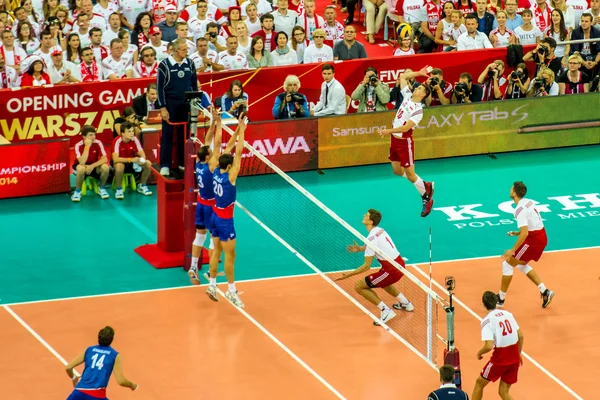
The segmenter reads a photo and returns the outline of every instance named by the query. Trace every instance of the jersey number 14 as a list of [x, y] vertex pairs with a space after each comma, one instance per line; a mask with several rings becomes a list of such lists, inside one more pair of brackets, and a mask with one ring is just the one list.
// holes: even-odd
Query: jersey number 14
[[91, 367], [92, 369], [97, 368], [95, 369], [101, 370], [103, 367], [103, 363], [105, 356], [106, 355], [103, 355], [99, 358], [98, 359], [99, 355], [98, 354], [94, 354], [92, 357], [92, 365]]

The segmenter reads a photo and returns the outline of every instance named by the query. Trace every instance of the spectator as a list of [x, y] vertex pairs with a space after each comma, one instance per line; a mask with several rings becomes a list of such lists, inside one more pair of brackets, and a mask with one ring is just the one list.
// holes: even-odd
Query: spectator
[[215, 72], [223, 70], [225, 67], [217, 63], [218, 53], [215, 51], [208, 48], [208, 40], [203, 37], [199, 37], [196, 42], [196, 46], [197, 52], [191, 55], [190, 58], [194, 62], [197, 73], [210, 72]]
[[179, 39], [185, 39], [188, 49], [188, 54], [192, 54], [196, 51], [194, 42], [193, 42], [188, 39], [189, 33], [189, 29], [187, 23], [182, 21], [178, 21], [176, 24], [176, 33]]
[[324, 79], [321, 89], [321, 93], [319, 101], [311, 112], [311, 116], [341, 115], [345, 114], [347, 109], [346, 102], [346, 95], [345, 90], [341, 83], [334, 78], [334, 68], [332, 64], [326, 64], [322, 66], [322, 75]]
[[288, 46], [288, 35], [283, 31], [281, 31], [276, 34], [276, 38], [277, 46], [271, 53], [271, 58], [274, 66], [281, 66], [292, 65], [297, 64], [298, 58], [296, 52]]
[[239, 117], [240, 113], [248, 111], [248, 95], [244, 92], [242, 83], [238, 80], [234, 80], [231, 84], [229, 90], [222, 96], [221, 101], [222, 109], [237, 118]]
[[533, 24], [537, 26], [542, 33], [551, 23], [551, 9], [548, 4], [546, 0], [532, 0], [532, 5], [531, 9], [533, 14]]
[[233, 36], [229, 36], [226, 40], [227, 50], [220, 52], [217, 59], [219, 64], [223, 65], [225, 70], [237, 70], [248, 69], [248, 64], [246, 56], [237, 50], [238, 46], [238, 42], [237, 37]]
[[[435, 43], [442, 46], [443, 51], [452, 51], [456, 49], [456, 40], [453, 36], [453, 32], [455, 28], [455, 22], [459, 24], [458, 28], [460, 29], [460, 11], [456, 10], [454, 4], [450, 1], [446, 1], [443, 6], [443, 10], [435, 32]], [[456, 12], [456, 16], [453, 20], [453, 12]], [[466, 29], [460, 33], [466, 32]]]
[[[344, 27], [341, 23], [336, 20], [336, 5], [328, 5], [325, 9], [324, 14], [325, 22], [326, 23], [319, 28], [324, 31], [326, 35], [327, 45], [333, 47], [336, 42], [342, 40], [344, 36]], [[374, 40], [371, 34], [369, 41], [373, 40], [374, 44]], [[313, 38], [315, 33], [313, 32]]]
[[395, 50], [393, 55], [396, 56], [414, 55], [415, 54], [414, 50], [412, 46], [413, 41], [412, 37], [408, 36], [407, 37], [403, 37], [400, 42], [400, 46]]
[[124, 198], [122, 187], [123, 174], [128, 173], [135, 174], [141, 171], [140, 183], [137, 187], [137, 192], [149, 196], [152, 194], [146, 184], [151, 172], [151, 163], [147, 159], [140, 142], [134, 135], [134, 126], [130, 121], [124, 121], [121, 126], [121, 136], [116, 141], [113, 150], [112, 159], [115, 171], [115, 181], [116, 189], [115, 198], [120, 200]]
[[529, 52], [523, 57], [523, 61], [534, 61], [536, 65], [536, 70], [535, 75], [538, 75], [540, 70], [545, 67], [552, 69], [556, 76], [561, 68], [561, 60], [555, 57], [554, 51], [556, 48], [556, 41], [550, 37], [545, 37], [536, 48]]
[[487, 34], [477, 31], [478, 22], [477, 17], [471, 14], [467, 16], [465, 24], [467, 31], [459, 36], [457, 43], [457, 50], [471, 50], [476, 49], [491, 48], [493, 47], [489, 40]]
[[476, 0], [476, 12], [470, 15], [476, 16], [477, 21], [478, 25], [477, 30], [483, 33], [487, 36], [489, 36], [490, 32], [498, 26], [497, 22], [493, 14], [487, 11], [487, 0]]
[[14, 88], [18, 88], [20, 85], [20, 79], [17, 72], [14, 68], [5, 65], [5, 60], [4, 56], [2, 52], [0, 52], [0, 89]]
[[[89, 27], [92, 28], [99, 28], [103, 32], [107, 30], [107, 26], [105, 18], [101, 15], [97, 14], [94, 14], [92, 0], [81, 0], [81, 12], [77, 14], [77, 18], [80, 15], [85, 15], [88, 17]], [[73, 30], [78, 30], [77, 23], [73, 26]]]
[[505, 99], [525, 98], [530, 83], [529, 72], [527, 68], [525, 63], [519, 63], [514, 71], [507, 78], [509, 82], [507, 86], [506, 94]]
[[153, 25], [152, 17], [149, 12], [143, 12], [138, 14], [135, 21], [134, 28], [130, 36], [131, 41], [130, 43], [136, 46], [138, 51], [142, 49], [146, 45], [150, 42], [150, 29]]
[[238, 51], [246, 55], [247, 55], [250, 49], [251, 44], [251, 40], [248, 34], [248, 29], [246, 23], [242, 22], [239, 22], [236, 27], [236, 35], [235, 35], [238, 39]]
[[[108, 0], [97, 0], [95, 5], [93, 6], [92, 11], [94, 14], [99, 15], [103, 17], [108, 27], [110, 24], [110, 18], [112, 14], [118, 13], [119, 8], [116, 3]], [[119, 19], [119, 27], [120, 25], [120, 17]], [[48, 3], [46, 2], [43, 4], [45, 5]]]
[[[121, 16], [121, 22], [123, 26], [127, 27], [130, 31], [134, 31], [134, 25], [137, 17], [140, 13], [152, 11], [152, 0], [119, 0], [119, 4]], [[169, 6], [165, 7], [165, 16], [171, 11], [176, 13], [177, 11], [173, 4], [171, 9]], [[163, 37], [168, 36], [163, 30]]]
[[297, 52], [298, 59], [298, 63], [303, 63], [304, 59], [304, 52], [307, 47], [310, 43], [306, 37], [305, 29], [300, 26], [295, 26], [292, 32], [291, 44], [292, 49]]
[[144, 48], [152, 48], [155, 52], [156, 61], [160, 62], [168, 57], [167, 51], [167, 47], [168, 43], [162, 40], [162, 33], [157, 26], [154, 26], [149, 29], [150, 41]]
[[472, 76], [468, 73], [462, 73], [459, 78], [459, 82], [455, 83], [454, 91], [451, 98], [451, 104], [464, 103], [481, 102], [483, 97], [483, 89], [480, 85], [472, 83]]
[[[176, 28], [177, 16], [178, 15], [176, 6], [169, 3], [165, 8], [165, 20], [157, 24], [162, 33], [162, 39], [167, 42], [171, 42], [177, 38]], [[132, 1], [130, 0], [124, 0], [127, 1]]]
[[506, 28], [514, 32], [515, 32], [516, 28], [521, 26], [523, 24], [523, 20], [521, 16], [516, 12], [517, 8], [517, 0], [505, 0], [505, 11], [507, 15]]
[[557, 81], [559, 88], [559, 95], [569, 94], [586, 93], [589, 91], [590, 79], [586, 73], [579, 70], [583, 61], [579, 55], [571, 55], [568, 60], [568, 70], [559, 76], [556, 81]]
[[413, 37], [419, 37], [421, 33], [420, 29], [421, 25], [421, 21], [424, 2], [417, 0], [406, 0], [402, 1], [392, 0], [386, 0], [386, 3], [388, 11], [388, 18], [395, 22], [402, 23], [407, 23], [411, 25], [413, 33]]
[[134, 111], [135, 115], [139, 116], [141, 119], [145, 118], [150, 110], [155, 110], [159, 109], [157, 87], [155, 83], [150, 83], [147, 87], [145, 93], [142, 95], [135, 97], [132, 102], [132, 107]]
[[115, 73], [109, 69], [105, 69], [102, 65], [95, 60], [94, 54], [92, 48], [87, 47], [82, 50], [82, 55], [81, 57], [82, 61], [79, 66], [82, 82], [95, 82], [106, 79], [113, 80], [119, 79]]
[[52, 51], [52, 62], [47, 67], [51, 84], [57, 84], [76, 83], [81, 82], [80, 68], [73, 63], [63, 60], [63, 55], [59, 48]]
[[453, 383], [455, 378], [455, 371], [453, 365], [445, 365], [439, 368], [440, 376], [440, 380], [441, 384], [440, 388], [430, 393], [427, 400], [469, 400], [467, 393], [457, 388], [455, 384]]
[[25, 59], [27, 55], [23, 49], [19, 47], [14, 45], [15, 37], [10, 30], [6, 30], [2, 32], [3, 44], [1, 48], [5, 61], [6, 65], [14, 69], [19, 73], [23, 72], [20, 69], [21, 61]]
[[503, 75], [505, 68], [504, 62], [501, 60], [497, 60], [488, 65], [480, 75], [478, 79], [478, 83], [483, 85], [483, 101], [503, 100], [505, 94], [508, 81]]
[[59, 46], [53, 46], [52, 43], [53, 41], [51, 31], [45, 30], [41, 33], [40, 42], [40, 47], [32, 54], [39, 56], [43, 59], [45, 64], [48, 65], [52, 62], [52, 57], [51, 55], [54, 50], [58, 50], [62, 52], [62, 48]]
[[[258, 18], [260, 18], [264, 15], [272, 12], [272, 7], [269, 1], [265, 0], [248, 0], [246, 6], [242, 8], [242, 16], [248, 16], [249, 18], [248, 12], [248, 8], [250, 4], [254, 4], [256, 8]], [[246, 3], [242, 4], [245, 5]]]
[[461, 12], [463, 17], [465, 17], [470, 14], [472, 14], [476, 12], [476, 4], [471, 0], [460, 0], [458, 1], [457, 2], [457, 9]]
[[295, 11], [298, 15], [302, 15], [304, 12], [304, 4], [303, 0], [290, 0], [288, 4], [289, 11], [290, 10]]
[[445, 105], [450, 104], [450, 102], [453, 90], [453, 84], [446, 82], [443, 78], [443, 71], [439, 68], [433, 68], [430, 73], [426, 83], [431, 89], [431, 95], [425, 98], [425, 105], [430, 106]]
[[[585, 13], [589, 13], [592, 17], [593, 21], [593, 25], [596, 29], [600, 30], [600, 0], [591, 0], [591, 8], [585, 11]], [[579, 23], [582, 14], [577, 17], [576, 21]]]
[[273, 62], [271, 58], [271, 53], [267, 52], [264, 47], [264, 39], [260, 36], [256, 36], [252, 38], [251, 48], [247, 57], [249, 68], [257, 68], [261, 67], [272, 66]]
[[32, 19], [29, 19], [26, 10], [22, 7], [16, 7], [13, 12], [14, 12], [15, 19], [13, 23], [12, 33], [16, 36], [17, 34], [17, 28], [19, 23], [25, 21], [29, 21], [32, 26], [35, 35], [38, 36], [41, 31], [39, 24]]
[[490, 32], [489, 37], [491, 45], [496, 48], [501, 47], [508, 47], [509, 45], [513, 45], [517, 43], [517, 39], [513, 32], [506, 27], [507, 15], [504, 10], [498, 10], [496, 14], [497, 22], [497, 27]]
[[378, 78], [376, 69], [372, 67], [368, 67], [365, 71], [364, 78], [351, 95], [351, 99], [359, 102], [357, 113], [385, 111], [387, 110], [387, 104], [390, 100], [390, 89], [388, 85], [381, 82]]
[[89, 33], [91, 28], [89, 21], [89, 17], [85, 14], [79, 14], [77, 17], [77, 24], [73, 26], [72, 34], [78, 35], [80, 43], [80, 47], [89, 47], [91, 43], [90, 37]]
[[262, 29], [252, 35], [252, 37], [259, 36], [263, 38], [265, 51], [269, 53], [276, 48], [277, 44], [276, 44], [274, 28], [274, 20], [272, 14], [264, 14], [261, 18], [261, 23]]
[[[108, 29], [102, 33], [102, 44], [108, 47], [113, 39], [117, 38], [118, 34], [121, 29], [121, 20], [120, 16], [118, 12], [113, 12], [108, 19]], [[112, 2], [108, 4], [113, 4]]]
[[208, 42], [208, 48], [215, 51], [219, 53], [227, 49], [226, 39], [218, 34], [218, 25], [214, 22], [209, 22], [206, 27], [206, 32], [204, 36]]
[[[557, 9], [552, 11], [551, 15], [552, 21], [551, 25], [544, 31], [544, 36], [553, 38], [557, 42], [562, 41], [560, 42], [566, 41], [570, 39], [570, 31], [566, 28], [564, 19], [563, 12]], [[554, 52], [555, 56], [561, 60], [561, 64], [563, 68], [567, 66], [567, 62], [568, 56], [566, 49], [567, 45], [563, 44], [557, 45]]]
[[[304, 5], [304, 14], [300, 16], [297, 25], [292, 32], [292, 36], [299, 25], [302, 28], [305, 35], [308, 40], [312, 40], [312, 35], [314, 31], [325, 24], [325, 21], [323, 17], [318, 15], [315, 13], [316, 5], [314, 0], [305, 0]], [[349, 14], [349, 18], [351, 18], [352, 14]]]
[[[575, 43], [570, 45], [570, 54], [579, 54], [583, 60], [583, 64], [580, 69], [591, 77], [596, 75], [596, 67], [600, 60], [600, 40], [593, 43]], [[580, 26], [571, 33], [571, 40], [577, 40], [595, 38], [600, 38], [600, 30], [592, 26], [593, 18], [591, 14], [583, 13], [580, 22]]]
[[[67, 36], [67, 47], [64, 53], [64, 57], [66, 61], [72, 62], [76, 64], [81, 64], [81, 50], [82, 48], [80, 40], [80, 36], [76, 33], [72, 33]], [[89, 48], [89, 44], [88, 46], [83, 46]]]
[[272, 112], [275, 119], [284, 120], [282, 119], [302, 118], [310, 116], [308, 101], [305, 95], [298, 92], [300, 88], [300, 82], [297, 76], [293, 75], [288, 75], [286, 78], [283, 86], [284, 92], [277, 95]]
[[559, 94], [559, 89], [558, 85], [555, 81], [555, 75], [553, 70], [549, 68], [545, 67], [540, 70], [536, 78], [531, 81], [529, 89], [527, 93], [527, 97], [536, 97], [555, 96]]
[[96, 140], [96, 129], [90, 125], [84, 125], [81, 131], [82, 140], [75, 145], [76, 162], [73, 166], [73, 170], [76, 175], [76, 188], [74, 193], [70, 199], [74, 202], [79, 202], [81, 199], [81, 189], [84, 182], [88, 176], [99, 180], [99, 186], [98, 195], [103, 199], [108, 199], [109, 195], [106, 189], [106, 184], [110, 170], [108, 164], [107, 154], [101, 141]]
[[296, 11], [288, 10], [288, 0], [277, 0], [277, 10], [273, 12], [274, 22], [278, 32], [284, 31], [288, 37], [291, 35], [293, 27], [297, 25], [299, 21], [299, 15]]
[[36, 56], [31, 56], [29, 67], [27, 69], [23, 74], [21, 78], [21, 87], [36, 87], [43, 86], [52, 84], [50, 78], [46, 72], [44, 72], [44, 64], [41, 58]]
[[318, 29], [313, 32], [313, 43], [306, 48], [304, 52], [304, 64], [319, 62], [333, 61], [333, 52], [332, 48], [324, 44], [325, 39], [326, 35], [324, 29]]
[[131, 43], [130, 32], [124, 29], [123, 29], [118, 33], [118, 38], [122, 40], [124, 50], [123, 51], [123, 55], [128, 58], [134, 63], [138, 61], [139, 47]]
[[344, 33], [344, 40], [336, 42], [333, 49], [334, 60], [347, 60], [367, 58], [367, 54], [363, 44], [357, 41], [356, 40], [356, 31], [355, 27], [351, 26], [346, 26]]
[[98, 62], [100, 62], [105, 58], [109, 56], [109, 49], [101, 44], [102, 42], [102, 31], [98, 28], [93, 28], [89, 30], [90, 44], [89, 46], [94, 52], [95, 57]]
[[435, 33], [442, 13], [441, 0], [425, 0], [425, 2], [421, 12], [422, 13], [421, 20], [421, 34], [419, 37], [419, 53], [431, 53], [436, 46], [435, 43]]
[[[248, 35], [251, 36], [256, 32], [257, 32], [261, 29], [260, 16], [257, 10], [257, 6], [251, 1], [246, 1], [248, 2], [243, 3], [242, 11], [242, 15], [246, 18], [245, 22], [248, 29]], [[267, 1], [262, 0], [264, 3], [269, 4], [265, 2]], [[246, 14], [243, 13], [246, 12]]]
[[368, 0], [362, 3], [365, 9], [365, 19], [367, 31], [367, 38], [369, 42], [374, 41], [374, 35], [378, 33], [383, 25], [386, 17], [387, 19], [387, 5], [384, 0]]
[[226, 38], [230, 36], [236, 36], [237, 32], [237, 25], [241, 22], [241, 8], [236, 5], [234, 6], [230, 6], [228, 10], [227, 23], [222, 25], [220, 31], [220, 35]]
[[15, 45], [20, 47], [24, 50], [27, 55], [33, 54], [35, 50], [39, 47], [40, 41], [34, 36], [33, 31], [32, 24], [28, 21], [23, 21], [18, 23], [17, 30], [17, 36], [16, 40]]
[[133, 77], [133, 68], [131, 59], [123, 54], [124, 50], [124, 42], [120, 39], [113, 39], [110, 49], [111, 55], [103, 60], [102, 63], [104, 69], [111, 71], [120, 79]]
[[158, 62], [156, 59], [156, 54], [155, 50], [151, 47], [146, 47], [141, 50], [141, 60], [135, 63], [133, 67], [133, 78], [143, 78], [156, 77], [157, 73], [158, 66]]
[[[571, 7], [572, 7], [575, 26], [576, 29], [580, 24], [580, 19], [581, 15], [585, 12], [590, 12], [585, 10], [590, 6], [590, 1], [586, 0], [566, 0], [566, 4]], [[596, 0], [592, 0], [591, 3], [593, 8], [593, 2]]]
[[518, 40], [519, 44], [524, 45], [539, 44], [543, 36], [542, 31], [536, 25], [532, 24], [533, 15], [531, 10], [525, 8], [521, 15], [523, 22], [519, 27], [515, 28], [514, 33]]
[[[567, 5], [564, 0], [550, 0], [551, 11], [555, 11], [553, 10], [561, 11], [566, 28], [571, 32], [576, 26], [575, 13], [572, 7]], [[550, 21], [546, 29], [552, 25], [552, 14]]]
[[204, 0], [198, 0], [196, 4], [197, 14], [195, 17], [191, 17], [187, 22], [189, 32], [193, 38], [203, 37], [205, 35], [208, 23], [217, 21], [208, 16], [208, 3]]

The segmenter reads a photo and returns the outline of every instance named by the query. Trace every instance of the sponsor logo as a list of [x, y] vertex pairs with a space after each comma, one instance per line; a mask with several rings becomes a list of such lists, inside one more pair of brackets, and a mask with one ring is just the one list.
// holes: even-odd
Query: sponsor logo
[[[264, 156], [285, 155], [298, 153], [299, 152], [310, 153], [311, 151], [310, 147], [303, 136], [296, 136], [294, 137], [290, 137], [286, 139], [281, 138], [269, 139], [260, 139], [254, 140], [251, 144], [251, 146]], [[243, 157], [253, 157], [252, 153], [243, 154]]]
[[53, 163], [51, 164], [29, 165], [10, 167], [0, 168], [0, 175], [26, 174], [31, 173], [46, 172], [59, 171], [67, 167], [67, 163]]
[[341, 128], [333, 128], [332, 133], [333, 131], [333, 137], [346, 136], [350, 136], [370, 134], [376, 134], [379, 130], [386, 129], [385, 125], [381, 126], [372, 126], [368, 127], [348, 128], [347, 129]]
[[[479, 204], [472, 204], [438, 207], [433, 208], [434, 211], [444, 213], [448, 221], [458, 229], [475, 228], [481, 228], [490, 226], [509, 225], [516, 224], [514, 217], [514, 202], [511, 200], [498, 204], [496, 208]], [[537, 210], [547, 219], [578, 219], [592, 217], [600, 217], [600, 193], [568, 195], [548, 197], [546, 202], [542, 203], [534, 201]], [[599, 210], [589, 210], [595, 208]]]
[[462, 124], [471, 125], [484, 124], [488, 122], [500, 120], [506, 120], [510, 119], [512, 125], [516, 124], [528, 118], [528, 113], [522, 110], [529, 105], [525, 104], [513, 109], [509, 111], [500, 111], [497, 106], [492, 110], [475, 111], [466, 113], [456, 113], [433, 115], [427, 116], [426, 112], [424, 119], [416, 129], [422, 129], [458, 126]]

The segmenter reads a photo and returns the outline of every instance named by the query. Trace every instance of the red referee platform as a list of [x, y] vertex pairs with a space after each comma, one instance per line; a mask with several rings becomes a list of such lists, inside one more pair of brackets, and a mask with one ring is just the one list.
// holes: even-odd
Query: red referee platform
[[[153, 165], [152, 172], [155, 176], [157, 181], [157, 243], [143, 245], [135, 248], [135, 252], [155, 268], [160, 269], [178, 267], [183, 267], [186, 271], [190, 268], [192, 244], [195, 236], [195, 214], [197, 194], [194, 171], [198, 143], [188, 137], [188, 122], [169, 123], [174, 126], [173, 162], [170, 175], [166, 177], [161, 175], [159, 165]], [[182, 134], [185, 139], [185, 175], [179, 171], [177, 152], [177, 134]], [[209, 260], [208, 251], [203, 248], [199, 263], [208, 264]], [[158, 145], [158, 160], [160, 157], [160, 131]]]

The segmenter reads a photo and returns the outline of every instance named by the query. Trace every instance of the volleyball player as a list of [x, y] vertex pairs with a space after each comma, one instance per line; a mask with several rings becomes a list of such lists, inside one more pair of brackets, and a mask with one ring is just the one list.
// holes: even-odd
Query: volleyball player
[[[122, 367], [122, 359], [118, 352], [110, 346], [114, 338], [114, 331], [112, 327], [108, 326], [100, 330], [98, 334], [98, 345], [88, 347], [84, 352], [69, 363], [66, 367], [67, 375], [72, 379], [75, 389], [66, 400], [107, 400], [106, 389], [108, 385], [111, 373], [113, 372], [118, 384], [136, 391], [138, 385], [126, 379], [123, 374]], [[85, 363], [85, 367], [81, 379], [73, 373], [73, 369], [83, 363]]]
[[216, 289], [216, 280], [219, 257], [222, 251], [225, 251], [224, 269], [228, 283], [228, 289], [225, 297], [237, 307], [244, 308], [244, 305], [240, 298], [234, 283], [234, 270], [236, 239], [233, 216], [236, 198], [236, 181], [240, 171], [242, 154], [244, 146], [244, 135], [246, 126], [245, 113], [240, 113], [237, 130], [238, 135], [235, 156], [228, 153], [220, 155], [218, 159], [218, 166], [214, 169], [213, 178], [213, 187], [215, 198], [215, 205], [213, 209], [213, 231], [214, 249], [211, 256], [209, 285], [206, 291], [207, 295], [214, 301], [218, 301]]
[[411, 91], [411, 87], [407, 84], [407, 80], [418, 76], [429, 77], [428, 72], [432, 68], [427, 66], [416, 72], [404, 73], [400, 75], [400, 88], [404, 99], [395, 116], [391, 129], [384, 129], [379, 131], [381, 138], [391, 134], [390, 156], [389, 156], [394, 174], [406, 178], [413, 183], [421, 196], [423, 205], [421, 214], [423, 218], [430, 214], [433, 204], [434, 182], [423, 181], [415, 172], [414, 165], [414, 145], [413, 132], [423, 117], [423, 101], [432, 93], [428, 85], [421, 84]]
[[512, 400], [509, 391], [511, 386], [517, 382], [519, 368], [522, 363], [521, 355], [524, 337], [514, 317], [510, 312], [496, 309], [498, 300], [497, 295], [487, 290], [482, 297], [483, 304], [488, 313], [481, 323], [481, 336], [484, 344], [477, 354], [478, 361], [482, 359], [483, 355], [493, 350], [492, 356], [483, 369], [475, 384], [472, 397], [473, 400], [481, 400], [483, 396], [483, 389], [491, 382], [495, 382], [500, 378], [499, 393], [502, 400]]
[[[380, 212], [370, 208], [361, 221], [368, 231], [368, 239], [384, 254], [378, 254], [367, 246], [360, 246], [355, 243], [347, 247], [348, 252], [365, 252], [364, 263], [353, 271], [344, 273], [335, 281], [339, 281], [365, 272], [370, 269], [374, 257], [376, 257], [381, 265], [381, 269], [374, 273], [367, 276], [362, 280], [358, 280], [355, 285], [355, 290], [367, 300], [380, 309], [381, 313], [380, 318], [382, 322], [386, 323], [396, 316], [393, 310], [388, 307], [378, 296], [373, 289], [379, 287], [398, 299], [398, 303], [393, 304], [393, 308], [400, 310], [413, 311], [414, 307], [406, 297], [392, 285], [397, 282], [403, 277], [403, 273], [396, 267], [386, 260], [383, 255], [392, 259], [403, 267], [405, 263], [387, 232], [379, 226], [382, 216]], [[380, 325], [376, 321], [374, 325]]]
[[542, 299], [542, 307], [547, 308], [554, 296], [554, 292], [548, 290], [536, 272], [528, 263], [532, 260], [539, 261], [547, 244], [547, 236], [541, 216], [535, 206], [534, 201], [526, 198], [527, 188], [525, 184], [519, 181], [514, 183], [510, 190], [510, 197], [517, 204], [514, 214], [519, 230], [508, 232], [508, 236], [518, 236], [517, 241], [511, 249], [505, 251], [503, 256], [501, 288], [498, 295], [498, 306], [503, 307], [507, 292], [512, 279], [515, 266], [538, 286]]

